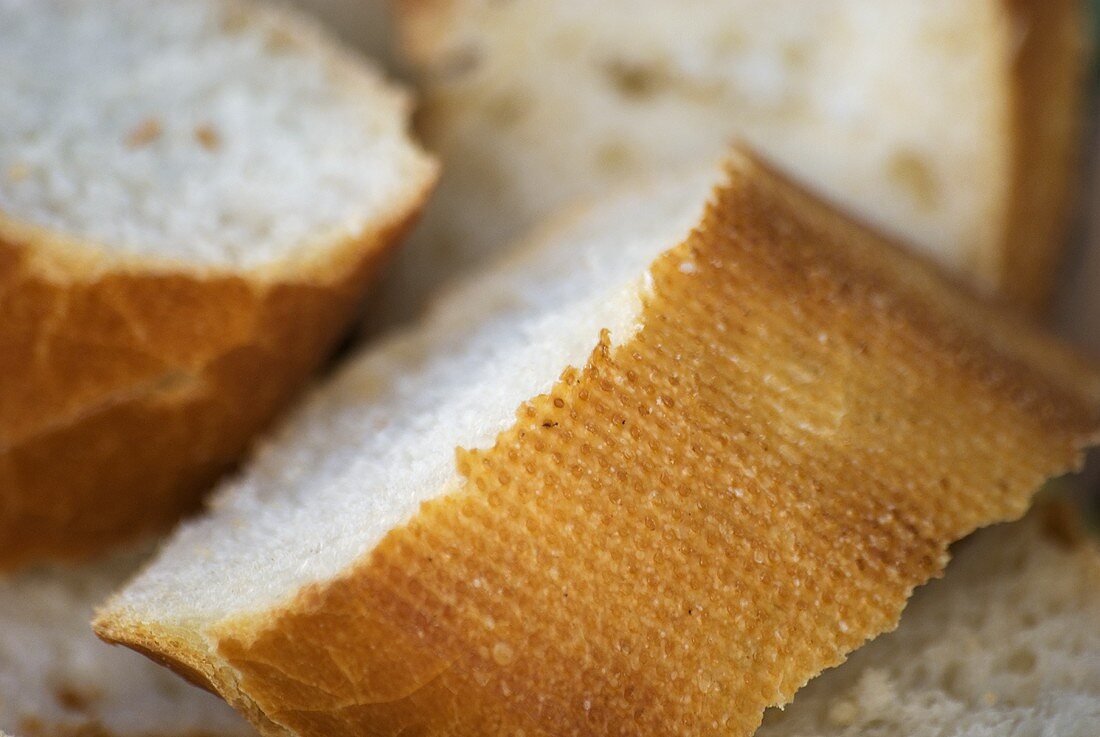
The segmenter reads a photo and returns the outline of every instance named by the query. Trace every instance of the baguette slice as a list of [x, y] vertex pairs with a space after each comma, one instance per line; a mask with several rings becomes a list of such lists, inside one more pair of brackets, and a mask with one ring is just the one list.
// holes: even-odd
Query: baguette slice
[[136, 654], [107, 646], [95, 638], [88, 623], [93, 607], [130, 576], [149, 552], [148, 545], [113, 553], [80, 566], [42, 565], [0, 579], [0, 729], [24, 737], [245, 737], [256, 732], [220, 700], [184, 682]]
[[614, 201], [535, 239], [537, 244], [441, 300], [425, 324], [357, 357], [299, 411], [217, 498], [208, 517], [182, 528], [143, 572], [96, 616], [99, 635], [150, 654], [221, 694], [269, 735], [485, 735], [751, 734], [767, 706], [784, 703], [809, 679], [896, 622], [910, 590], [943, 569], [947, 545], [982, 525], [1021, 515], [1043, 479], [1073, 469], [1100, 429], [1100, 379], [1051, 342], [959, 291], [921, 263], [812, 198], [745, 152], [735, 152], [705, 208], [713, 177], [698, 177]]
[[756, 737], [1021, 737], [1036, 735], [1095, 737], [1100, 720], [1100, 564], [1095, 542], [1076, 535], [1065, 536], [1057, 506], [1033, 511], [1022, 523], [987, 529], [962, 543], [944, 578], [916, 592], [896, 630], [855, 653], [842, 667], [824, 674], [800, 691], [786, 711], [770, 711]]
[[1083, 8], [1080, 0], [784, 0], [605, 1], [596, 5], [572, 0], [405, 0], [398, 5], [406, 54], [424, 81], [423, 133], [445, 163], [445, 173], [422, 230], [401, 258], [401, 277], [386, 289], [408, 300], [448, 271], [426, 264], [466, 267], [565, 202], [589, 198], [626, 179], [657, 174], [716, 155], [734, 134], [743, 138], [855, 213], [921, 247], [944, 263], [1032, 307], [1043, 303], [1051, 288], [1063, 240], [1086, 73]]
[[0, 0], [0, 227], [0, 569], [36, 558], [91, 553], [141, 531], [170, 524], [241, 454], [249, 441], [329, 353], [398, 236], [418, 211], [435, 177], [435, 165], [407, 136], [408, 99], [298, 16], [243, 0]]

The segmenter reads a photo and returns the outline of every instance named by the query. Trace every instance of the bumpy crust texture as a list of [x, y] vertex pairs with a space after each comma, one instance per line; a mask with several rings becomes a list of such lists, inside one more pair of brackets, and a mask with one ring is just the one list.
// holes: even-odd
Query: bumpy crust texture
[[0, 569], [43, 557], [87, 555], [171, 523], [197, 503], [199, 495], [240, 456], [248, 443], [327, 355], [348, 324], [361, 297], [395, 242], [424, 200], [429, 181], [389, 221], [372, 224], [359, 238], [325, 247], [315, 263], [270, 274], [203, 273], [131, 264], [67, 263], [62, 250], [12, 228], [0, 241], [0, 414]]
[[[567, 370], [552, 391], [525, 404], [492, 448], [456, 453], [457, 489], [431, 501], [340, 578], [308, 588], [282, 608], [232, 620], [202, 634], [159, 631], [155, 623], [97, 622], [101, 636], [155, 653], [226, 697], [268, 735], [749, 735], [759, 724], [765, 706], [786, 703], [803, 683], [875, 635], [894, 627], [911, 589], [943, 570], [949, 543], [990, 522], [1020, 516], [1043, 479], [1075, 467], [1100, 428], [1100, 381], [1044, 340], [956, 290], [933, 271], [831, 211], [757, 162], [740, 154], [695, 233], [655, 262], [638, 333], [616, 346], [603, 335], [584, 368]], [[216, 655], [200, 639], [216, 640]]]

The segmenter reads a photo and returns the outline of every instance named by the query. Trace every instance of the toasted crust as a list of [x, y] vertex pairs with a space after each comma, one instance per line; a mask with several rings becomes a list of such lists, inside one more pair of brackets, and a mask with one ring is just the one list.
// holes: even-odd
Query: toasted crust
[[911, 589], [943, 570], [949, 544], [981, 525], [1020, 516], [1043, 479], [1078, 466], [1083, 448], [1100, 434], [1100, 377], [1049, 342], [954, 288], [932, 270], [822, 205], [746, 154], [739, 153], [697, 231], [651, 266], [652, 284], [636, 335], [615, 346], [603, 335], [584, 368], [567, 370], [552, 391], [519, 407], [516, 423], [488, 449], [456, 451], [457, 488], [432, 500], [339, 578], [307, 588], [278, 609], [238, 617], [201, 633], [170, 631], [108, 609], [95, 622], [100, 636], [151, 653], [227, 698], [267, 735], [751, 735], [767, 706], [788, 702], [797, 688], [871, 637], [894, 627]]
[[66, 250], [36, 230], [5, 222], [0, 230], [0, 399], [0, 569], [38, 558], [89, 554], [171, 523], [197, 503], [198, 495], [239, 457], [250, 441], [326, 356], [346, 328], [363, 293], [426, 199], [434, 177], [429, 166], [387, 220], [371, 224], [359, 237], [318, 247], [314, 261], [294, 268], [240, 274], [195, 271], [159, 263], [108, 262], [76, 246]]

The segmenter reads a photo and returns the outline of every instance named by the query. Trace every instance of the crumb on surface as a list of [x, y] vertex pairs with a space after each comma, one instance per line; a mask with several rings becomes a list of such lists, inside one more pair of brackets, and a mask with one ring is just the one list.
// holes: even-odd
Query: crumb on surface
[[131, 148], [139, 148], [150, 144], [157, 140], [163, 133], [163, 125], [160, 120], [154, 117], [149, 117], [142, 121], [140, 124], [130, 131], [125, 140], [125, 144]]
[[204, 149], [211, 151], [217, 149], [221, 142], [221, 137], [215, 128], [209, 124], [201, 124], [195, 128], [194, 134], [197, 141]]
[[7, 169], [7, 177], [10, 182], [15, 183], [25, 179], [31, 174], [31, 169], [28, 164], [21, 162], [15, 162]]

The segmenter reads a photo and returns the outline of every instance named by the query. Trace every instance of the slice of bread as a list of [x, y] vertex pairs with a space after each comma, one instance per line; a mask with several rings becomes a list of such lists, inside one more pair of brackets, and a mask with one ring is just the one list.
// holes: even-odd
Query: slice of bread
[[1080, 0], [837, 0], [725, 0], [580, 3], [551, 0], [406, 0], [400, 4], [406, 52], [424, 80], [423, 133], [445, 163], [445, 172], [421, 232], [402, 256], [402, 278], [386, 288], [410, 301], [448, 271], [467, 266], [566, 201], [589, 199], [624, 179], [659, 174], [718, 154], [733, 135], [744, 138], [839, 203], [967, 274], [1029, 305], [1041, 304], [1049, 290], [1059, 255], [1076, 144], [1085, 69], [1084, 23]]
[[107, 646], [95, 638], [88, 623], [93, 607], [132, 574], [149, 549], [145, 547], [110, 554], [94, 562], [73, 566], [39, 566], [0, 579], [0, 728], [22, 737], [225, 737], [255, 735], [254, 730], [219, 699], [188, 684], [136, 654]]
[[767, 706], [785, 703], [804, 682], [895, 623], [911, 589], [942, 570], [948, 544], [984, 524], [1021, 515], [1044, 478], [1073, 469], [1100, 431], [1100, 378], [1051, 342], [947, 283], [934, 270], [825, 206], [743, 151], [734, 153], [706, 208], [709, 180], [697, 177], [619, 199], [537, 237], [535, 245], [441, 300], [425, 324], [357, 357], [303, 406], [215, 500], [209, 517], [183, 527], [142, 574], [96, 616], [99, 635], [150, 654], [223, 695], [268, 735], [526, 734], [530, 735], [751, 734]]
[[297, 16], [242, 0], [83, 0], [38, 2], [0, 0], [0, 225], [0, 568], [41, 556], [89, 553], [138, 532], [170, 523], [226, 468], [335, 345], [396, 238], [417, 212], [435, 178], [435, 164], [407, 138], [408, 98]]
[[1023, 522], [983, 531], [961, 544], [945, 578], [917, 591], [896, 630], [855, 653], [843, 666], [812, 681], [785, 711], [771, 710], [756, 737], [1025, 737], [1030, 736], [1095, 737], [1100, 720], [1100, 564], [1094, 542], [1062, 535], [1045, 517], [1054, 510], [1036, 510]]

